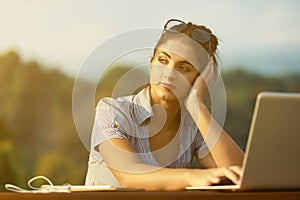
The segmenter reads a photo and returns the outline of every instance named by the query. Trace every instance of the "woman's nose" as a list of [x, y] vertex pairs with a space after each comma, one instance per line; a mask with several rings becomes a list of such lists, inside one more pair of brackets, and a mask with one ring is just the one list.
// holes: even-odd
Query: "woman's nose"
[[176, 76], [176, 70], [174, 66], [170, 66], [169, 64], [169, 66], [165, 68], [164, 74], [164, 78], [171, 79], [176, 79], [177, 74]]

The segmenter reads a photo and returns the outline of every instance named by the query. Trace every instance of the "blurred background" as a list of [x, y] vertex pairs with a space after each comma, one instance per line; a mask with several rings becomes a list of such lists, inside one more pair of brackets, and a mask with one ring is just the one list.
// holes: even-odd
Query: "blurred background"
[[[209, 26], [220, 40], [219, 51], [222, 62], [222, 73], [227, 95], [227, 114], [224, 128], [228, 131], [244, 150], [246, 142], [256, 94], [262, 90], [277, 91], [300, 92], [300, 12], [300, 0], [255, 0], [243, 2], [237, 0], [217, 1], [191, 0], [184, 2], [167, 0], [163, 1], [156, 0], [148, 1], [131, 0], [123, 1], [111, 0], [107, 1], [101, 0], [77, 1], [40, 0], [0, 0], [0, 191], [4, 191], [4, 183], [11, 183], [26, 187], [28, 178], [38, 175], [45, 175], [56, 184], [83, 184], [87, 167], [88, 151], [82, 143], [75, 127], [72, 114], [72, 93], [74, 81], [82, 63], [96, 47], [115, 35], [138, 28], [151, 27], [160, 28], [171, 17]], [[111, 91], [118, 79], [135, 64], [128, 61], [107, 68], [99, 83], [95, 103], [102, 97], [111, 95]]]

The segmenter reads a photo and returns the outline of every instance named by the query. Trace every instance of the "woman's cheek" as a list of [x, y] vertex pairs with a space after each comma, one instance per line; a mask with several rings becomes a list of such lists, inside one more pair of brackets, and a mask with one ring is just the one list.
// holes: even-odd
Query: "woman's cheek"
[[159, 82], [161, 75], [152, 69], [151, 73], [150, 74], [150, 82], [151, 84], [155, 84], [159, 83]]
[[168, 67], [166, 67], [161, 65], [155, 64], [151, 64], [150, 71], [150, 82], [151, 84], [155, 84], [161, 82], [165, 77], [168, 72], [166, 71], [168, 71]]
[[177, 80], [173, 83], [175, 83], [176, 91], [178, 97], [182, 98], [189, 94], [190, 90], [192, 86], [190, 82], [188, 81], [187, 77], [186, 77], [178, 72], [176, 73], [178, 73], [177, 78]]

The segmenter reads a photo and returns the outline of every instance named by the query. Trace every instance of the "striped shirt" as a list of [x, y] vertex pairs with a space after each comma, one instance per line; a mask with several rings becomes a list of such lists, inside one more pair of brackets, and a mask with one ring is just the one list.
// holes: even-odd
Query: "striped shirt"
[[115, 99], [111, 98], [104, 98], [100, 100], [96, 108], [96, 112], [91, 141], [91, 149], [88, 170], [86, 177], [86, 185], [110, 185], [119, 186], [119, 183], [110, 171], [100, 154], [98, 148], [100, 144], [109, 139], [116, 138], [127, 139], [131, 144], [133, 148], [139, 155], [141, 162], [150, 165], [173, 168], [191, 168], [193, 156], [199, 155], [201, 151], [207, 148], [205, 143], [197, 127], [185, 107], [181, 111], [181, 123], [178, 131], [180, 142], [179, 152], [177, 158], [166, 166], [162, 166], [156, 161], [151, 152], [148, 138], [149, 130], [147, 121], [151, 120], [153, 114], [150, 100], [149, 87], [148, 87], [139, 92], [138, 94]]

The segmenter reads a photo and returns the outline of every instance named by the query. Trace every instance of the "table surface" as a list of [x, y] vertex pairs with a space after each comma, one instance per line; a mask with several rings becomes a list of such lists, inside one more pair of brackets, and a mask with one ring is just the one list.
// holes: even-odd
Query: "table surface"
[[257, 200], [261, 199], [270, 200], [282, 199], [287, 200], [300, 200], [300, 191], [269, 191], [261, 192], [263, 191], [255, 192], [235, 192], [213, 191], [189, 191], [167, 192], [153, 192], [141, 191], [129, 192], [119, 191], [109, 192], [84, 192], [62, 193], [36, 194], [24, 194], [9, 192], [0, 192], [0, 200], [14, 200], [18, 199], [25, 200], [32, 200], [36, 199], [41, 200], [46, 200], [50, 199], [53, 200], [57, 199], [64, 200], [71, 200], [94, 199], [100, 200], [113, 199], [128, 199], [133, 200], [137, 199], [148, 200], [153, 199], [157, 200], [161, 199], [166, 200], [174, 200], [178, 199], [182, 200], [186, 199], [191, 200], [195, 199], [200, 200], [219, 200], [226, 200], [228, 199], [233, 200], [237, 199], [250, 200]]

